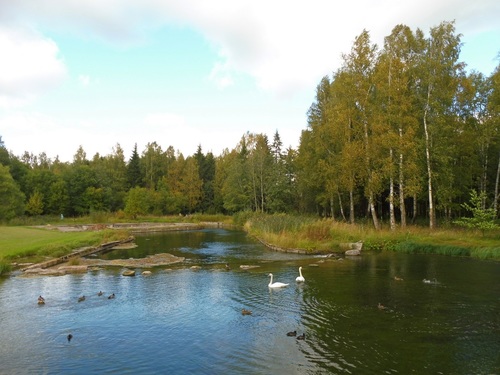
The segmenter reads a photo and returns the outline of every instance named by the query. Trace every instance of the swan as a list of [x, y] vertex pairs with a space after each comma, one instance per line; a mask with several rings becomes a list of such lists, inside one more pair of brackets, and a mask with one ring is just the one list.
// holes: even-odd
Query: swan
[[270, 276], [270, 281], [268, 285], [271, 288], [276, 288], [285, 287], [289, 285], [289, 284], [278, 282], [273, 283], [273, 276], [271, 272], [268, 276]]
[[302, 275], [302, 271], [301, 273], [302, 267], [299, 267], [299, 275], [301, 275], [296, 278], [296, 282], [305, 282], [305, 279]]

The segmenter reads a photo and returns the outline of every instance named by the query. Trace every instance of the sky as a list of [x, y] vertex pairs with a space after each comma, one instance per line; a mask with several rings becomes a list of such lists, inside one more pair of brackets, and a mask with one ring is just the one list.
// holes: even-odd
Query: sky
[[140, 155], [149, 143], [156, 142], [164, 150], [171, 146], [186, 157], [195, 153], [198, 147], [217, 156], [225, 149], [234, 149], [245, 132], [267, 134], [271, 142], [277, 130], [285, 147], [298, 148], [302, 129], [307, 129], [307, 111], [315, 99], [315, 90], [321, 78], [341, 68], [341, 55], [350, 51], [355, 37], [365, 29], [370, 32], [371, 40], [380, 46], [396, 24], [406, 24], [414, 30], [420, 28], [427, 36], [430, 29], [445, 21], [455, 21], [456, 32], [462, 34], [463, 45], [460, 60], [467, 64], [467, 69], [490, 75], [499, 64], [500, 42], [500, 2], [496, 0], [360, 0], [339, 3], [325, 0], [176, 0], [0, 0], [0, 135], [7, 149], [20, 158], [25, 151], [37, 155], [43, 152], [50, 158], [71, 162], [80, 145], [90, 160], [97, 152], [102, 156], [112, 154], [119, 143], [128, 161], [135, 144]]

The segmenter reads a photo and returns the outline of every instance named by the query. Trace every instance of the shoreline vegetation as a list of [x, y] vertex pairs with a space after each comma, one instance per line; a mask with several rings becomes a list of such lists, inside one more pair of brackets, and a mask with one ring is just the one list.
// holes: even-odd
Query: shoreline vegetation
[[[190, 230], [208, 227], [228, 227], [242, 229], [272, 250], [300, 253], [342, 253], [346, 250], [343, 246], [349, 243], [363, 242], [363, 251], [392, 251], [404, 253], [421, 253], [454, 256], [468, 256], [480, 259], [500, 260], [500, 230], [493, 230], [488, 232], [462, 229], [446, 228], [433, 230], [416, 226], [407, 227], [403, 230], [375, 230], [368, 224], [350, 224], [312, 217], [281, 214], [272, 215], [248, 212], [244, 212], [231, 217], [220, 215], [197, 215], [161, 217], [146, 217], [127, 223], [120, 223], [111, 215], [97, 223], [85, 224], [93, 221], [89, 217], [59, 221], [33, 223], [25, 226], [0, 226], [0, 276], [29, 264], [38, 263], [70, 254], [79, 248], [99, 245], [114, 241], [123, 241], [135, 232], [178, 230]], [[67, 263], [71, 265], [79, 262], [78, 258]]]

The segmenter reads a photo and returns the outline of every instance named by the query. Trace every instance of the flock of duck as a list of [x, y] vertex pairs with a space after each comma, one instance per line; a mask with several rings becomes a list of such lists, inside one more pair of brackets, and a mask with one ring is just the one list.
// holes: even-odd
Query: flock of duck
[[[270, 281], [268, 285], [269, 288], [281, 288], [286, 287], [290, 285], [289, 283], [273, 282], [273, 274], [269, 272]], [[305, 332], [301, 335], [297, 335], [297, 331], [289, 331], [286, 335], [290, 337], [296, 337], [297, 340], [305, 340]], [[296, 277], [296, 282], [301, 283], [305, 282], [305, 279], [302, 274], [302, 267], [299, 267], [299, 276]], [[430, 284], [436, 284], [438, 283], [436, 279], [431, 280], [427, 279], [423, 279], [423, 283]], [[252, 311], [244, 308], [242, 310], [242, 315], [252, 315]], [[45, 299], [40, 295], [38, 298], [38, 304], [45, 304]], [[378, 310], [385, 310], [388, 308], [378, 302]], [[78, 302], [82, 302], [86, 299], [85, 295], [78, 298]], [[69, 343], [73, 337], [71, 333], [66, 337]], [[114, 299], [116, 294], [112, 293], [112, 294], [108, 296], [108, 299]], [[403, 279], [396, 276], [393, 278], [397, 281], [403, 281]], [[104, 292], [100, 291], [96, 294], [99, 296], [102, 296]], [[229, 267], [226, 263], [226, 269], [229, 269]]]
[[[268, 276], [270, 277], [270, 281], [268, 285], [269, 288], [281, 288], [289, 286], [289, 283], [275, 282], [273, 282], [273, 274], [269, 272]], [[297, 335], [297, 331], [291, 331], [286, 334], [286, 335], [290, 337], [296, 337], [297, 340], [305, 340], [305, 333], [301, 334], [302, 335]], [[299, 276], [296, 277], [296, 282], [301, 283], [305, 282], [305, 279], [302, 274], [302, 267], [299, 267]], [[244, 308], [242, 310], [242, 315], [252, 315], [251, 311]], [[226, 268], [227, 270], [227, 266], [226, 264]]]
[[[38, 298], [38, 304], [40, 305], [44, 305], [45, 303], [45, 298], [40, 295]], [[84, 301], [86, 300], [86, 296], [84, 295], [77, 298], [79, 303]], [[73, 336], [72, 334], [68, 334], [67, 337], [68, 344], [71, 340], [72, 340]], [[114, 299], [115, 298], [115, 294], [113, 293], [106, 298], [110, 299]], [[100, 290], [97, 294], [98, 296], [102, 296], [104, 293], [101, 291]]]
[[[45, 298], [40, 295], [38, 298], [38, 304], [40, 305], [44, 305], [45, 303]], [[86, 300], [86, 296], [85, 295], [81, 295], [83, 296], [78, 297], [78, 302], [82, 302]], [[115, 298], [115, 294], [113, 293], [106, 298], [110, 299], [114, 299]], [[100, 290], [97, 294], [98, 296], [102, 296], [104, 293], [101, 291]]]

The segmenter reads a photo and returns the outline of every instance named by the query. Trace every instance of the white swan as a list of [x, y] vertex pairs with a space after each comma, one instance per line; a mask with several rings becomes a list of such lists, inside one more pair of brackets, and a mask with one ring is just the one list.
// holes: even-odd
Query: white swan
[[272, 288], [276, 288], [285, 287], [289, 285], [289, 284], [278, 282], [273, 283], [273, 276], [271, 272], [268, 276], [270, 276], [270, 281], [268, 285], [268, 287]]
[[305, 278], [302, 275], [302, 271], [301, 273], [302, 267], [299, 267], [299, 274], [301, 275], [296, 278], [296, 282], [305, 282]]

